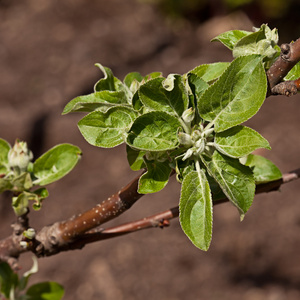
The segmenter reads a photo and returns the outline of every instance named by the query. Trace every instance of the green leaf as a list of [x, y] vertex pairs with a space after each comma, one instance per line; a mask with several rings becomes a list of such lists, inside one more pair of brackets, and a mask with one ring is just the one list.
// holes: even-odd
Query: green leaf
[[192, 171], [184, 177], [181, 189], [180, 206], [179, 204], [180, 216], [180, 222], [183, 230], [195, 246], [206, 252], [209, 248], [212, 236], [212, 202], [209, 184], [203, 170], [198, 171]]
[[145, 167], [144, 159], [143, 158], [146, 153], [146, 151], [141, 151], [135, 150], [130, 147], [127, 144], [126, 146], [127, 158], [131, 169], [134, 171], [137, 171]]
[[41, 282], [43, 283], [39, 283], [35, 284], [28, 288], [26, 295], [28, 300], [61, 300], [64, 294], [64, 288], [59, 284], [55, 282]]
[[[206, 89], [209, 87], [209, 86], [210, 85], [197, 75], [192, 73], [190, 73], [188, 77], [188, 79], [189, 85], [192, 91], [194, 96], [195, 96], [196, 102], [197, 104], [197, 102]], [[195, 106], [194, 104], [193, 107]]]
[[77, 97], [70, 101], [65, 107], [62, 114], [67, 114], [71, 112], [80, 112], [78, 111], [90, 112], [96, 110], [106, 111], [110, 108], [115, 106], [127, 104], [127, 98], [124, 91], [108, 91], [104, 91], [96, 92], [91, 94]]
[[269, 59], [273, 59], [278, 53], [278, 48], [274, 46], [276, 46], [278, 42], [278, 36], [277, 29], [272, 30], [264, 23], [257, 31], [247, 35], [241, 39], [234, 45], [233, 52], [233, 57], [237, 57], [247, 55], [258, 54], [263, 56]]
[[133, 122], [137, 116], [137, 112], [132, 109], [124, 107], [115, 107], [110, 109], [105, 113], [98, 111], [93, 112], [89, 114], [82, 119], [78, 122], [78, 126], [81, 133], [87, 142], [95, 146], [101, 147], [108, 148], [114, 147], [123, 143], [125, 134], [131, 126]]
[[225, 46], [231, 50], [235, 47], [234, 46], [239, 40], [248, 35], [252, 33], [251, 32], [238, 30], [232, 30], [223, 33], [212, 39], [211, 41], [218, 41], [225, 45]]
[[159, 77], [151, 80], [142, 85], [139, 90], [139, 96], [143, 104], [148, 108], [152, 110], [159, 111], [163, 111], [174, 114], [180, 117], [184, 111], [188, 108], [188, 95], [182, 80], [182, 77], [178, 75], [174, 75], [173, 88], [169, 89], [173, 86], [169, 86], [170, 83], [165, 84], [167, 88], [164, 88], [163, 84], [166, 79]]
[[245, 126], [238, 125], [222, 132], [216, 134], [214, 143], [219, 152], [234, 158], [239, 158], [247, 155], [259, 148], [271, 149], [269, 144], [267, 140], [260, 135], [259, 133], [252, 129]]
[[4, 139], [0, 139], [0, 174], [6, 174], [10, 169], [9, 170], [8, 157], [8, 153], [11, 148], [10, 144], [6, 141]]
[[13, 190], [17, 192], [20, 192], [25, 190], [29, 190], [33, 185], [32, 179], [30, 173], [26, 172], [12, 179], [11, 182], [13, 186]]
[[[278, 167], [269, 160], [261, 156], [251, 154], [246, 157], [246, 162], [245, 160], [244, 165], [248, 166], [252, 169], [254, 176], [254, 177], [256, 184], [266, 183], [267, 182], [278, 180], [282, 178], [282, 174]], [[244, 161], [244, 158], [240, 160]]]
[[24, 214], [27, 212], [28, 205], [31, 195], [31, 193], [23, 192], [16, 197], [13, 197], [12, 200], [12, 206], [16, 215], [19, 216], [23, 215]]
[[136, 92], [140, 85], [144, 77], [139, 73], [137, 72], [132, 72], [128, 74], [127, 74], [125, 78], [124, 79], [124, 83], [128, 88], [131, 92], [133, 95]]
[[97, 67], [103, 72], [104, 76], [105, 77], [101, 79], [95, 84], [94, 89], [94, 91], [97, 92], [106, 90], [111, 91], [124, 91], [126, 94], [126, 89], [123, 84], [118, 78], [114, 77], [112, 72], [110, 68], [105, 67], [98, 63], [96, 66]]
[[221, 154], [217, 151], [215, 151], [211, 159], [207, 157], [201, 157], [204, 164], [205, 164], [210, 175], [217, 181], [224, 193], [228, 198], [238, 209], [241, 215], [242, 219], [244, 215], [248, 210], [253, 202], [255, 191], [255, 183], [254, 179], [253, 174], [250, 168], [241, 164], [238, 160], [225, 156]]
[[217, 62], [219, 63], [205, 64], [198, 66], [189, 72], [189, 73], [197, 75], [199, 77], [206, 82], [209, 83], [215, 80], [221, 76], [222, 74], [230, 64], [229, 62]]
[[139, 180], [138, 189], [138, 193], [143, 194], [153, 193], [157, 192], [161, 190], [165, 187], [168, 182], [170, 174], [172, 169], [169, 165], [169, 161], [168, 160], [163, 162], [161, 162], [153, 160], [150, 161], [145, 159], [146, 166], [147, 168], [147, 172], [142, 175]]
[[4, 263], [0, 263], [0, 288], [1, 294], [3, 294], [8, 300], [10, 296], [10, 291], [15, 288], [18, 284], [18, 277], [16, 273], [14, 273], [10, 266], [6, 263], [2, 262]]
[[215, 132], [220, 132], [239, 124], [247, 120], [257, 113], [265, 98], [267, 89], [267, 82], [265, 73], [260, 56], [254, 55], [249, 56], [245, 56], [235, 59], [216, 82], [206, 90], [198, 102], [198, 109], [201, 117], [215, 125]]
[[181, 124], [177, 118], [164, 112], [151, 112], [143, 115], [137, 118], [134, 122], [131, 128], [127, 137], [126, 143], [130, 146], [136, 149], [150, 151], [162, 151], [175, 149], [178, 146], [177, 131]]
[[36, 178], [33, 183], [36, 185], [46, 185], [58, 180], [63, 177], [71, 171], [75, 166], [78, 162], [81, 157], [81, 150], [77, 147], [73, 145], [69, 144], [61, 144], [54, 147], [45, 153], [34, 162], [33, 167], [33, 174]]
[[295, 80], [299, 78], [300, 78], [300, 62], [298, 62], [289, 72], [284, 78], [285, 81], [294, 80]]
[[4, 192], [4, 191], [13, 189], [13, 186], [10, 179], [8, 178], [0, 178], [0, 193]]

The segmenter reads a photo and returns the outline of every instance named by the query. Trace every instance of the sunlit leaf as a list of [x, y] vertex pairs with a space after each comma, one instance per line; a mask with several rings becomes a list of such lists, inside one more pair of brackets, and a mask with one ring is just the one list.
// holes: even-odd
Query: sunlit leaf
[[[243, 163], [251, 168], [253, 172], [256, 184], [259, 184], [268, 182], [278, 180], [282, 178], [282, 174], [278, 167], [275, 165], [269, 160], [261, 156], [257, 155], [249, 154], [246, 159]], [[245, 159], [240, 159], [243, 160]]]
[[179, 204], [180, 214], [180, 222], [183, 230], [195, 246], [206, 252], [209, 248], [212, 236], [212, 202], [209, 184], [204, 173], [201, 169], [199, 172], [195, 171], [190, 172], [184, 177], [181, 189], [180, 206]]
[[73, 145], [69, 144], [61, 144], [54, 147], [45, 153], [34, 162], [33, 167], [33, 173], [35, 177], [34, 184], [45, 185], [53, 182], [58, 180], [63, 177], [71, 171], [75, 166], [81, 157], [81, 150], [77, 147]]
[[202, 159], [207, 168], [210, 175], [217, 181], [224, 193], [228, 198], [238, 209], [241, 215], [241, 219], [250, 207], [253, 201], [255, 192], [255, 183], [252, 171], [249, 167], [243, 165], [236, 159], [231, 158], [223, 155], [215, 151], [212, 158], [202, 157]]
[[178, 144], [177, 134], [177, 130], [181, 125], [177, 118], [164, 112], [151, 112], [143, 115], [137, 118], [133, 124], [130, 130], [126, 141], [128, 145], [136, 149], [150, 151], [158, 151], [171, 150], [176, 148]]
[[215, 139], [215, 145], [218, 150], [224, 154], [234, 158], [239, 158], [247, 155], [259, 148], [263, 148], [270, 149], [270, 146], [267, 140], [260, 135], [259, 133], [252, 129], [245, 126], [238, 125], [227, 130], [216, 134]]
[[200, 115], [202, 118], [214, 124], [216, 132], [220, 132], [239, 124], [247, 120], [257, 113], [265, 98], [267, 89], [267, 82], [265, 73], [260, 56], [253, 55], [249, 56], [245, 56], [235, 59], [216, 82], [206, 90], [198, 102], [198, 107]]
[[97, 111], [93, 112], [89, 114], [83, 118], [78, 122], [78, 126], [84, 138], [91, 144], [95, 146], [101, 147], [108, 148], [114, 147], [123, 143], [125, 134], [131, 126], [131, 125], [137, 116], [137, 112], [132, 109], [123, 107], [114, 107], [109, 110], [105, 113]]

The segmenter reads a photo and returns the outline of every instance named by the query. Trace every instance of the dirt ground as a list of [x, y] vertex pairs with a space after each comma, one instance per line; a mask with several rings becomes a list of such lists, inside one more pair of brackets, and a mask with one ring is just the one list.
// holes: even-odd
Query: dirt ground
[[[70, 217], [74, 214], [87, 210], [114, 193], [137, 175], [127, 165], [124, 146], [109, 150], [92, 147], [81, 136], [76, 125], [82, 114], [60, 116], [64, 105], [75, 96], [92, 92], [93, 85], [102, 75], [93, 65], [98, 62], [111, 68], [117, 77], [123, 78], [126, 73], [136, 71], [145, 74], [154, 71], [162, 71], [166, 75], [170, 73], [184, 73], [202, 63], [231, 60], [231, 54], [219, 44], [209, 43], [210, 39], [219, 33], [230, 29], [251, 29], [251, 22], [243, 15], [238, 13], [224, 17], [215, 17], [197, 26], [180, 22], [171, 26], [155, 8], [132, 0], [95, 1], [71, 0], [59, 1], [35, 0], [1, 0], [0, 5], [0, 137], [12, 143], [17, 138], [28, 141], [36, 157], [58, 143], [73, 143], [82, 149], [83, 157], [78, 166], [64, 179], [49, 186], [50, 196], [44, 203], [42, 211], [30, 213], [32, 227], [39, 229], [43, 226]], [[201, 252], [192, 245], [182, 232], [176, 218], [169, 228], [146, 230], [123, 237], [92, 244], [79, 251], [68, 252], [39, 260], [39, 273], [31, 278], [31, 283], [47, 280], [60, 282], [66, 289], [65, 300], [93, 299], [116, 300], [147, 299], [188, 300], [203, 299], [241, 300], [300, 300], [300, 231], [299, 182], [294, 182], [282, 187], [281, 191], [257, 196], [252, 207], [241, 224], [236, 210], [228, 203], [214, 208], [214, 231], [212, 245], [207, 253]], [[276, 163], [284, 173], [300, 167], [299, 148], [300, 108], [299, 95], [292, 98], [272, 97], [267, 100], [258, 114], [247, 123], [269, 140], [273, 150], [260, 152]], [[170, 183], [161, 193], [144, 197], [121, 217], [107, 225], [118, 224], [144, 217], [178, 205], [179, 185], [172, 179]], [[0, 239], [11, 233], [10, 224], [14, 219], [8, 196], [2, 195], [0, 205]], [[24, 271], [31, 266], [31, 254], [26, 254], [19, 258]]]

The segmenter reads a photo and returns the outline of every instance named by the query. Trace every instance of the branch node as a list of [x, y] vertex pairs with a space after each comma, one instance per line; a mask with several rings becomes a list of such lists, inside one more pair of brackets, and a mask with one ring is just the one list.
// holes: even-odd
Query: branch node
[[283, 59], [288, 60], [289, 60], [289, 59], [291, 55], [291, 49], [290, 44], [284, 43], [286, 44], [282, 44], [280, 48], [281, 48], [281, 55]]

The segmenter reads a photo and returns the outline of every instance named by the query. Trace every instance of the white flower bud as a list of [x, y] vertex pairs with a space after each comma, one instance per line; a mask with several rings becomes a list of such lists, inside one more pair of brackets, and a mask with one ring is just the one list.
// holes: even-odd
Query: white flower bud
[[190, 135], [182, 132], [179, 132], [178, 135], [178, 139], [180, 143], [180, 144], [188, 146], [191, 146], [192, 144], [192, 139]]
[[8, 159], [10, 167], [14, 168], [15, 167], [19, 168], [22, 172], [26, 170], [28, 165], [33, 158], [33, 156], [32, 152], [28, 149], [27, 144], [26, 142], [21, 142], [23, 141], [16, 140], [15, 145], [9, 151], [8, 155]]

